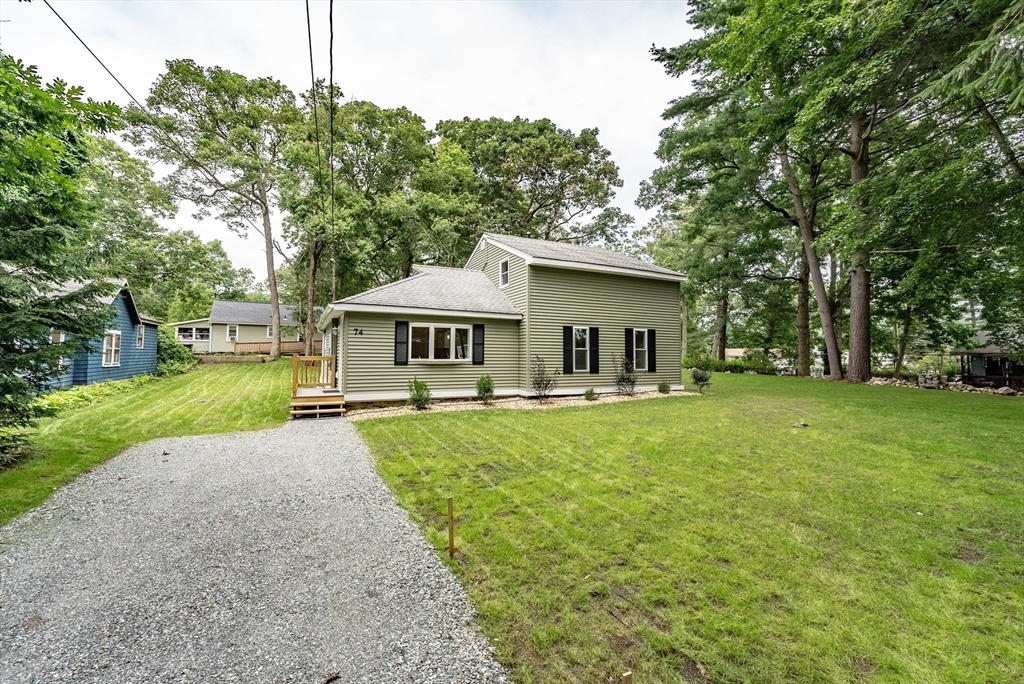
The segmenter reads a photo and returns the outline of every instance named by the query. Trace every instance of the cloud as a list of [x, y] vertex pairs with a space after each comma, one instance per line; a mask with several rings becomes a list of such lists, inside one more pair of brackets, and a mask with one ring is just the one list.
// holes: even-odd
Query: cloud
[[[633, 206], [640, 184], [658, 164], [654, 156], [666, 103], [687, 91], [687, 82], [668, 77], [650, 58], [649, 47], [676, 45], [696, 35], [686, 22], [687, 6], [681, 2], [387, 2], [340, 2], [335, 3], [334, 77], [346, 96], [369, 100], [386, 107], [404, 106], [424, 117], [429, 127], [444, 119], [468, 117], [549, 118], [562, 128], [599, 127], [601, 142], [611, 150], [625, 183], [614, 203], [644, 221], [649, 215]], [[204, 65], [218, 65], [253, 77], [270, 75], [283, 81], [297, 93], [310, 87], [305, 5], [295, 1], [232, 2], [178, 0], [173, 2], [53, 2], [54, 6], [138, 98], [143, 98], [168, 59], [190, 58]], [[45, 79], [59, 78], [84, 87], [90, 97], [126, 104], [129, 99], [43, 4], [0, 0], [0, 45], [5, 52], [37, 66]], [[243, 240], [212, 219], [195, 222], [186, 206], [176, 219], [164, 225], [194, 229], [205, 239], [221, 239], [233, 261], [265, 277], [265, 256], [258, 235]], [[328, 2], [311, 2], [316, 76], [328, 75]]]

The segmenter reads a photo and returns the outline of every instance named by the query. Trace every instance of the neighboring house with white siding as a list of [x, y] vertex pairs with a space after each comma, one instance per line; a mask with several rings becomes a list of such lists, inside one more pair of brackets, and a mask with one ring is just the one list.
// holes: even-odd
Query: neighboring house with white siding
[[[272, 310], [270, 303], [224, 300], [214, 299], [210, 316], [206, 318], [170, 323], [178, 340], [197, 354], [220, 353], [269, 353], [272, 336], [271, 318]], [[301, 324], [295, 317], [295, 306], [280, 305], [282, 353], [302, 353], [304, 346], [301, 334]], [[314, 341], [314, 350], [319, 350], [322, 336], [318, 331]]]
[[322, 314], [317, 324], [324, 337], [324, 354], [337, 356], [335, 385], [348, 403], [408, 399], [408, 383], [414, 376], [426, 382], [435, 398], [473, 397], [478, 377], [491, 375], [497, 396], [530, 396], [530, 361], [541, 356], [550, 370], [560, 371], [554, 395], [581, 394], [590, 387], [601, 393], [615, 391], [615, 364], [623, 355], [634, 361], [639, 373], [638, 390], [653, 389], [663, 381], [678, 389], [681, 381], [680, 284], [686, 276], [625, 255], [600, 248], [485, 233], [463, 269], [416, 265], [411, 277], [334, 302]]

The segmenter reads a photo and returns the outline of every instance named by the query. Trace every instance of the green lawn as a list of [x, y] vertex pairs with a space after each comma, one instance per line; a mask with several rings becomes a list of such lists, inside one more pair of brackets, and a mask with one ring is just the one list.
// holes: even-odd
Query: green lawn
[[803, 379], [715, 374], [710, 397], [682, 397], [547, 411], [488, 411], [416, 415], [357, 423], [389, 485], [438, 549], [446, 549], [445, 496], [455, 496], [458, 551], [455, 564], [488, 633], [519, 682], [615, 682], [624, 670], [634, 671], [634, 682], [1019, 682], [1024, 663], [1024, 399], [839, 384]]
[[44, 420], [29, 442], [33, 455], [12, 467], [0, 470], [0, 525], [6, 524], [13, 517], [42, 503], [52, 492], [84, 471], [112, 457], [127, 447], [153, 438], [259, 429], [280, 424], [287, 418], [291, 386], [291, 364], [284, 361], [262, 364], [232, 364], [201, 366], [187, 374], [158, 380], [127, 394], [105, 398], [87, 406], [68, 410], [56, 418]]

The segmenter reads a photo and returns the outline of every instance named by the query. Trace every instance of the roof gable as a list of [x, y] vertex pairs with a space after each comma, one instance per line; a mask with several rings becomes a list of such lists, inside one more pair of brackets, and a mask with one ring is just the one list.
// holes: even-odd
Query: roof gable
[[483, 272], [456, 268], [416, 265], [413, 269], [417, 272], [408, 278], [375, 288], [341, 300], [335, 304], [344, 305], [372, 306], [497, 314], [514, 316], [522, 314], [490, 280]]
[[606, 270], [630, 273], [642, 277], [651, 277], [678, 280], [686, 279], [683, 274], [648, 263], [630, 256], [598, 247], [549, 241], [515, 236], [485, 233], [481, 239], [518, 256], [525, 258], [528, 262], [547, 266], [573, 268], [590, 268], [594, 270]]

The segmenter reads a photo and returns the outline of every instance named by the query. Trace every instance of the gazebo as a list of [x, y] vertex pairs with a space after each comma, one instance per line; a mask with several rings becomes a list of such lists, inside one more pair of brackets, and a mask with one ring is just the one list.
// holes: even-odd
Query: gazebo
[[990, 344], [988, 332], [981, 332], [974, 338], [978, 344], [977, 348], [954, 350], [949, 353], [960, 357], [961, 365], [961, 382], [977, 387], [989, 387], [993, 388], [1008, 387], [1017, 391], [1024, 391], [1024, 358], [1006, 348]]

